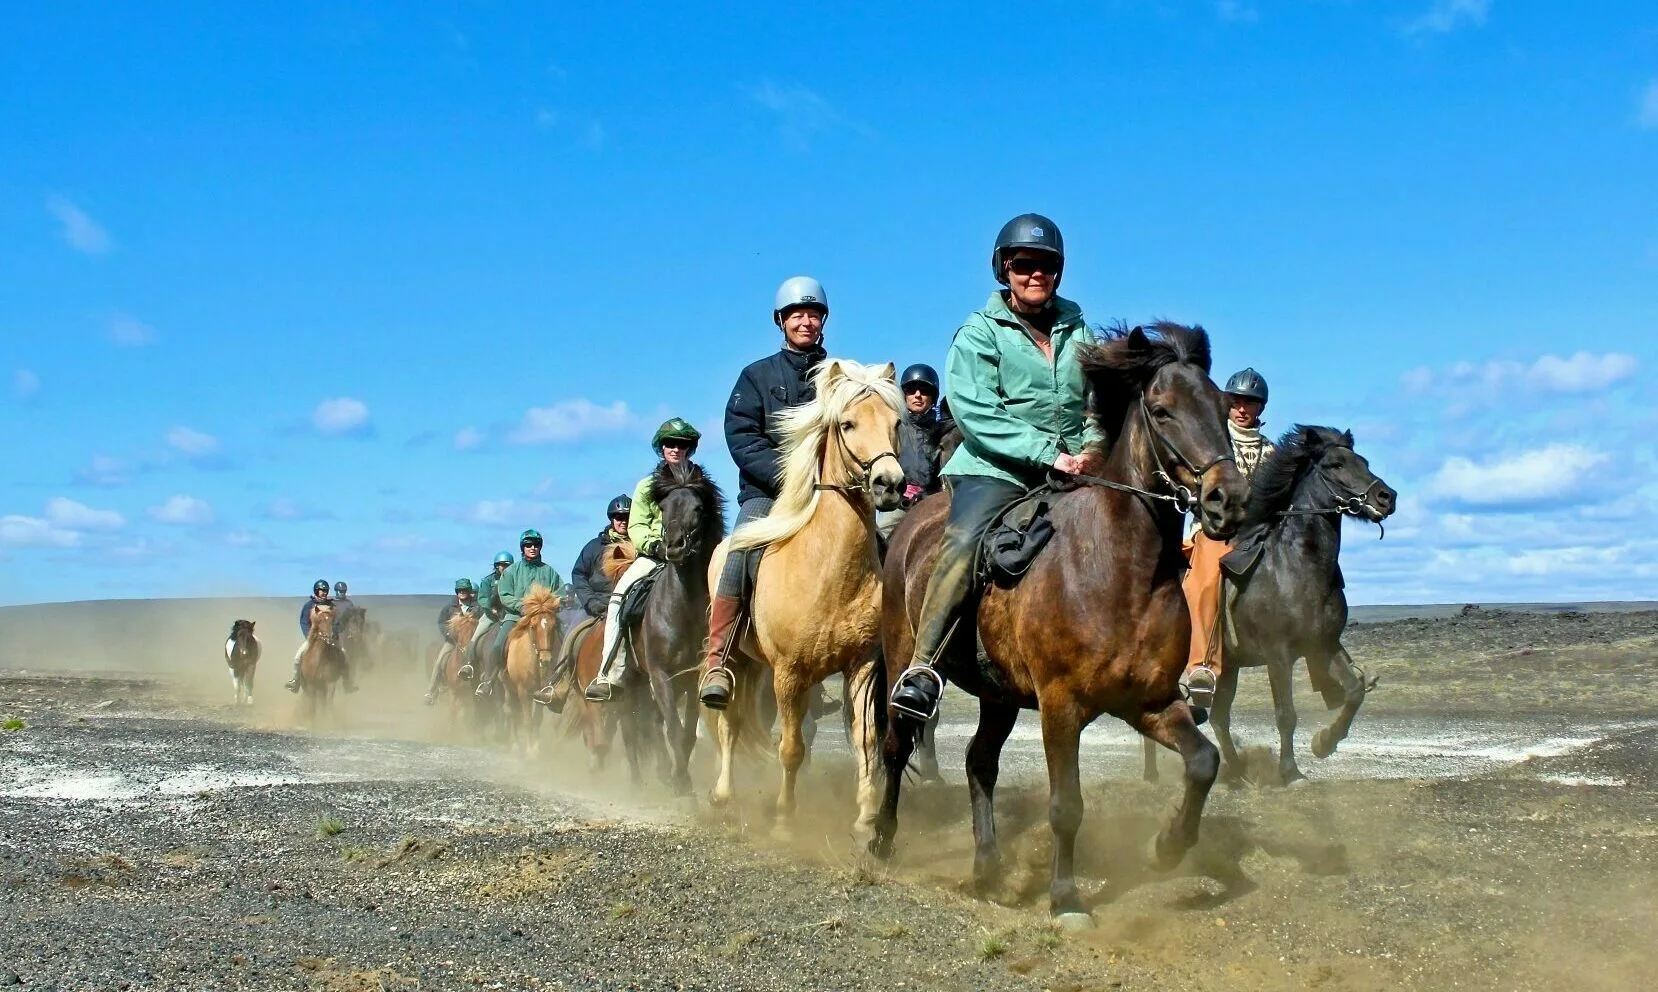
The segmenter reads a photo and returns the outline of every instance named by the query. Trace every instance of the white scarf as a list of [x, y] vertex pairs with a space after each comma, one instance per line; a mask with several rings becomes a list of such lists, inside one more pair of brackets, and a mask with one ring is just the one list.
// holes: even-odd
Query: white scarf
[[1227, 425], [1230, 435], [1236, 464], [1247, 480], [1251, 480], [1258, 466], [1275, 450], [1275, 446], [1262, 435], [1259, 426], [1248, 428], [1239, 427], [1229, 419]]

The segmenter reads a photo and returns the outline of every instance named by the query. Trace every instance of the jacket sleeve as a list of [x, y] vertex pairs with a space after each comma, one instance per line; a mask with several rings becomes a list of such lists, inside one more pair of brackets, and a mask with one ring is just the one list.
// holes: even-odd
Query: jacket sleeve
[[308, 638], [310, 626], [310, 621], [311, 605], [310, 601], [306, 601], [301, 607], [299, 617], [299, 624], [302, 636]]
[[516, 562], [513, 566], [509, 567], [496, 584], [496, 598], [509, 613], [521, 615], [522, 607], [522, 590], [518, 589], [518, 577], [523, 571]]
[[603, 543], [601, 538], [596, 538], [585, 544], [572, 568], [571, 583], [577, 600], [586, 610], [588, 601], [594, 593], [591, 583], [592, 570], [595, 566]]
[[1019, 474], [1044, 471], [1059, 455], [1058, 443], [1011, 413], [1000, 386], [1000, 352], [991, 329], [971, 320], [957, 331], [948, 355], [946, 375], [950, 400], [950, 411], [974, 453], [988, 460], [999, 463]]
[[650, 477], [646, 477], [638, 483], [633, 493], [628, 525], [628, 538], [639, 554], [644, 554], [648, 546], [659, 539], [660, 525], [660, 510], [651, 495]]
[[762, 388], [745, 369], [738, 379], [726, 408], [724, 428], [729, 452], [740, 471], [753, 479], [763, 481], [769, 489], [775, 490], [781, 467], [780, 455], [768, 436], [765, 418], [765, 396]]
[[[1092, 446], [1103, 450], [1106, 444], [1106, 438], [1095, 419], [1095, 401], [1094, 392], [1085, 374], [1083, 380], [1084, 409], [1083, 414], [1083, 442], [1085, 447]], [[1098, 337], [1085, 326], [1079, 333], [1080, 343], [1095, 344]]]

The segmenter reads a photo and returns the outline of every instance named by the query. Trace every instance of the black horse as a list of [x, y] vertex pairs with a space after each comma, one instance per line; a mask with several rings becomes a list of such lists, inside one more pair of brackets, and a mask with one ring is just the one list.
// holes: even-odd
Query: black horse
[[[1240, 775], [1242, 768], [1229, 724], [1240, 668], [1267, 667], [1280, 739], [1279, 774], [1285, 785], [1304, 778], [1293, 753], [1297, 716], [1293, 701], [1293, 667], [1296, 659], [1306, 658], [1309, 677], [1329, 708], [1340, 710], [1329, 726], [1317, 732], [1310, 745], [1315, 757], [1327, 758], [1347, 735], [1368, 688], [1365, 676], [1340, 643], [1348, 614], [1339, 562], [1342, 516], [1348, 515], [1379, 524], [1396, 510], [1396, 492], [1370, 470], [1367, 460], [1355, 452], [1352, 434], [1325, 427], [1296, 425], [1280, 439], [1277, 451], [1258, 469], [1253, 480], [1244, 523], [1234, 544], [1239, 559], [1229, 560], [1223, 587], [1223, 670], [1210, 716], [1227, 775]], [[1144, 774], [1148, 781], [1156, 778], [1155, 751], [1147, 742]], [[1253, 563], [1241, 576], [1232, 568]]]
[[657, 572], [637, 626], [624, 632], [624, 644], [636, 647], [637, 664], [627, 669], [623, 734], [635, 780], [639, 778], [642, 761], [665, 741], [668, 751], [667, 784], [679, 795], [691, 793], [689, 766], [700, 710], [692, 676], [700, 663], [708, 627], [709, 592], [707, 572], [713, 552], [725, 534], [725, 499], [719, 487], [695, 463], [660, 464], [652, 479], [652, 496], [660, 510], [663, 527], [662, 553], [666, 565]]

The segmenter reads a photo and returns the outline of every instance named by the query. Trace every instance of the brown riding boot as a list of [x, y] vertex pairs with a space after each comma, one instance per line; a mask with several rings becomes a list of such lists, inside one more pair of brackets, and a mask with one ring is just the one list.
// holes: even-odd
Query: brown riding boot
[[699, 698], [703, 705], [714, 710], [723, 710], [729, 705], [734, 687], [734, 679], [730, 670], [723, 663], [727, 645], [734, 634], [736, 625], [742, 611], [742, 600], [737, 597], [716, 595], [712, 600], [709, 631], [704, 660], [704, 671], [699, 686]]
[[1191, 705], [1205, 711], [1213, 704], [1221, 667], [1220, 611], [1222, 591], [1221, 559], [1230, 549], [1226, 543], [1214, 540], [1199, 532], [1194, 535], [1189, 570], [1183, 582], [1183, 590], [1187, 601], [1192, 624], [1188, 662], [1180, 681], [1181, 687]]

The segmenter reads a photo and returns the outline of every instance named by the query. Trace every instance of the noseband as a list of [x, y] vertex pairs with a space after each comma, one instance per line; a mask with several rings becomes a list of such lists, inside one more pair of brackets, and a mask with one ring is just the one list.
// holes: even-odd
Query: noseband
[[1366, 510], [1380, 515], [1381, 511], [1371, 502], [1372, 495], [1383, 482], [1378, 478], [1373, 478], [1370, 484], [1362, 491], [1353, 490], [1336, 484], [1323, 470], [1321, 466], [1315, 468], [1313, 473], [1329, 490], [1336, 503], [1329, 507], [1289, 508], [1278, 512], [1278, 517], [1299, 516], [1318, 516], [1327, 515], [1350, 516], [1377, 524], [1379, 531], [1379, 540], [1385, 538], [1385, 527], [1381, 520], [1369, 521], [1365, 514]]
[[[849, 484], [832, 484], [820, 483], [813, 486], [815, 491], [837, 491], [847, 495], [860, 494], [873, 495], [873, 486], [871, 474], [872, 466], [884, 458], [892, 458], [895, 462], [899, 459], [895, 450], [883, 450], [866, 460], [858, 458], [846, 442], [843, 433], [837, 425], [834, 429], [836, 439], [845, 458], [857, 467], [857, 472]], [[866, 388], [850, 400], [846, 406], [849, 408], [867, 395], [871, 394], [874, 390]]]
[[1157, 463], [1156, 477], [1170, 487], [1182, 512], [1188, 512], [1197, 505], [1198, 495], [1178, 482], [1166, 468], [1162, 457], [1158, 451], [1159, 446], [1173, 456], [1192, 476], [1200, 486], [1204, 474], [1216, 465], [1225, 462], [1235, 462], [1235, 458], [1229, 447], [1222, 453], [1212, 458], [1199, 467], [1159, 430], [1150, 414], [1148, 406], [1142, 393], [1139, 405], [1143, 424], [1153, 439], [1153, 456]]

